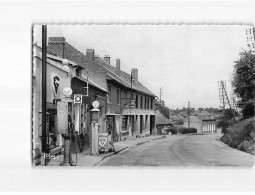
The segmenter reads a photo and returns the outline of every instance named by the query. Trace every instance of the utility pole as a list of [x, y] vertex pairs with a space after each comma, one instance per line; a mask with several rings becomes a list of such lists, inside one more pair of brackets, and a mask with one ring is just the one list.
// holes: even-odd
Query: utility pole
[[47, 129], [46, 125], [47, 121], [46, 114], [46, 95], [47, 77], [47, 27], [46, 25], [42, 25], [42, 155], [41, 164], [44, 165], [45, 165], [45, 157], [44, 159], [45, 153], [49, 152], [47, 151], [46, 134], [46, 129]]
[[163, 87], [161, 87], [160, 90], [160, 104], [161, 106], [161, 102], [163, 94]]
[[188, 101], [188, 129], [190, 129], [190, 101]]
[[255, 51], [255, 29], [253, 26], [252, 28], [246, 29], [247, 47], [248, 46], [251, 53], [254, 53]]

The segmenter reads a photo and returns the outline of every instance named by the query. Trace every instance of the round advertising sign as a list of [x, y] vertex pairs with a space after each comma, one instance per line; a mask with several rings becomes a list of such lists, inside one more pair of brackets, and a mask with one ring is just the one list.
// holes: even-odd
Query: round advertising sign
[[63, 94], [66, 96], [71, 96], [72, 94], [72, 89], [68, 87], [67, 87], [63, 89]]
[[98, 101], [94, 101], [92, 104], [92, 105], [94, 108], [98, 108], [99, 104], [99, 102]]

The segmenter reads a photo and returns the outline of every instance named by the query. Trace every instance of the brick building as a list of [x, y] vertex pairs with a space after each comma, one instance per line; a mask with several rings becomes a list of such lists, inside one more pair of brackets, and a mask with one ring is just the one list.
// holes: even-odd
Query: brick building
[[[109, 94], [108, 99], [107, 113], [108, 119], [115, 121], [115, 133], [116, 131], [115, 140], [125, 139], [129, 137], [134, 137], [143, 136], [155, 133], [155, 95], [141, 83], [139, 82], [138, 77], [138, 71], [135, 67], [131, 71], [133, 76], [132, 85], [131, 89], [131, 75], [121, 70], [121, 64], [120, 59], [116, 59], [116, 66], [111, 65], [110, 56], [106, 56], [103, 59], [99, 58], [95, 61], [102, 66], [107, 70], [107, 75], [106, 79], [108, 87]], [[134, 108], [131, 108], [130, 103], [131, 98], [136, 102]]]
[[[114, 141], [122, 140], [128, 137], [134, 137], [147, 135], [153, 133], [155, 129], [155, 116], [154, 105], [156, 96], [138, 81], [138, 69], [132, 69], [135, 80], [132, 83], [132, 93], [136, 103], [135, 108], [130, 108], [131, 88], [131, 75], [125, 72], [120, 69], [120, 60], [118, 59], [115, 66], [111, 66], [110, 57], [106, 56], [103, 58], [96, 56], [93, 49], [86, 49], [86, 55], [76, 49], [64, 40], [66, 39], [62, 37], [50, 37], [48, 44], [48, 52], [52, 53], [61, 57], [74, 61], [83, 67], [81, 71], [81, 77], [88, 78], [90, 86], [88, 107], [90, 107], [92, 100], [97, 100], [100, 104], [100, 132], [106, 132], [111, 128]], [[86, 132], [89, 132], [90, 120], [87, 120]]]

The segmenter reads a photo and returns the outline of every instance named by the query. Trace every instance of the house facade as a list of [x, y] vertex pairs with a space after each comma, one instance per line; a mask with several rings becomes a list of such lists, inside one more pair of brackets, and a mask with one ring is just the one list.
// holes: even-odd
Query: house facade
[[[196, 128], [197, 129], [197, 133], [202, 133], [206, 134], [211, 133], [217, 133], [216, 123], [216, 119], [210, 113], [206, 112], [193, 112], [196, 114], [190, 115], [190, 127]], [[189, 124], [188, 123], [188, 116], [185, 116], [184, 121], [184, 127], [188, 128]]]
[[156, 122], [157, 134], [161, 134], [165, 133], [165, 130], [171, 128], [169, 127], [173, 127], [173, 121], [171, 119], [167, 119], [159, 110], [156, 110]]
[[[60, 154], [64, 143], [64, 141], [61, 135], [58, 131], [58, 120], [59, 110], [56, 103], [54, 103], [54, 99], [64, 99], [63, 89], [67, 87], [71, 88], [71, 80], [74, 72], [74, 68], [77, 64], [70, 61], [67, 66], [62, 63], [62, 59], [53, 55], [47, 54], [47, 82], [46, 89], [47, 93], [46, 102], [46, 113], [47, 117], [46, 130], [46, 149], [48, 154], [55, 155]], [[33, 50], [33, 76], [32, 97], [33, 101], [32, 106], [32, 139], [33, 143], [32, 148], [32, 157], [34, 165], [38, 165], [41, 163], [42, 143], [42, 107], [41, 109], [42, 101], [42, 53], [40, 48], [34, 45]], [[67, 119], [67, 113], [64, 113]]]
[[[120, 69], [120, 61], [118, 58], [115, 66], [111, 65], [110, 58], [108, 55], [103, 58], [96, 56], [93, 49], [87, 49], [85, 54], [84, 54], [65, 41], [65, 38], [61, 37], [49, 37], [48, 51], [54, 54], [76, 62], [84, 68], [81, 72], [81, 75], [87, 78], [96, 85], [98, 89], [102, 89], [103, 94], [97, 95], [97, 99], [102, 106], [100, 116], [100, 132], [107, 132], [111, 131], [113, 136], [113, 140], [117, 141], [125, 139], [129, 137], [135, 137], [148, 135], [155, 133], [155, 116], [154, 105], [156, 96], [138, 81], [138, 69], [132, 69], [132, 74], [134, 78], [131, 83], [131, 75], [125, 72]], [[130, 107], [130, 101], [132, 95], [135, 102], [135, 107]], [[89, 98], [92, 99], [96, 96], [89, 93]]]
[[[123, 140], [132, 137], [146, 136], [155, 133], [155, 98], [156, 96], [143, 85], [138, 81], [138, 70], [135, 68], [132, 69], [130, 74], [125, 72], [120, 69], [120, 59], [116, 59], [116, 66], [111, 65], [110, 57], [106, 55], [103, 59], [101, 58], [96, 59], [96, 62], [106, 69], [107, 73], [106, 79], [108, 87], [108, 103], [107, 114], [108, 118], [113, 118], [111, 120], [115, 119], [115, 126], [116, 130], [115, 141], [119, 140]], [[133, 101], [135, 105], [131, 106], [131, 98]]]

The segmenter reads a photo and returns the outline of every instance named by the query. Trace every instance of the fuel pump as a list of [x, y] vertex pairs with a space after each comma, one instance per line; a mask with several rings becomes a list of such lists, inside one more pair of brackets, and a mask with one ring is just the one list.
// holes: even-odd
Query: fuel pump
[[[58, 104], [57, 105], [57, 123], [58, 121], [57, 129], [57, 133], [61, 134], [64, 139], [64, 162], [60, 165], [63, 166], [70, 166], [68, 165], [75, 166], [77, 163], [77, 154], [75, 144], [75, 137], [74, 126], [73, 124], [70, 116], [68, 116], [68, 103], [74, 104], [72, 103], [74, 102], [70, 97], [72, 94], [72, 89], [70, 88], [66, 88], [63, 90], [63, 94], [67, 97], [64, 99], [54, 99], [54, 103]], [[76, 161], [73, 161], [72, 156], [73, 151], [75, 153], [76, 157]]]
[[92, 104], [93, 108], [91, 111], [92, 113], [92, 121], [91, 125], [92, 133], [92, 140], [91, 155], [99, 155], [98, 139], [99, 137], [99, 130], [98, 115], [100, 110], [98, 109], [99, 105], [99, 102], [98, 101], [94, 101]]

